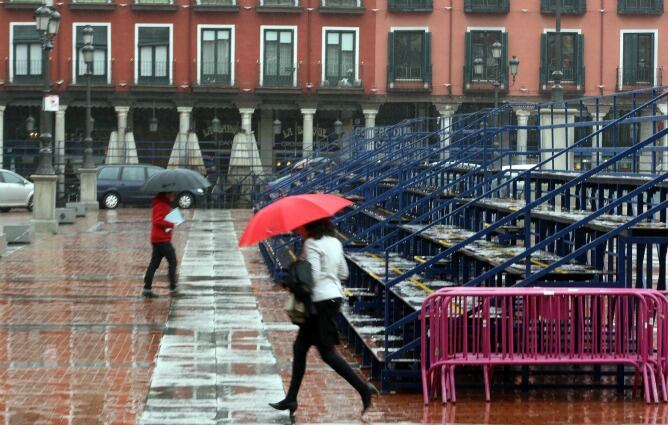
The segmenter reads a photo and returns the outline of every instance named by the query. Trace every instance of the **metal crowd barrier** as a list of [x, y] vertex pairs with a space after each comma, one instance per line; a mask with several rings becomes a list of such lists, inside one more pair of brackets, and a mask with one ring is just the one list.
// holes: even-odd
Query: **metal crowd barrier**
[[635, 394], [638, 378], [641, 374], [646, 403], [659, 402], [659, 388], [663, 402], [668, 402], [666, 383], [668, 376], [668, 298], [659, 291], [646, 289], [532, 288], [448, 288], [436, 292], [425, 299], [421, 311], [421, 367], [424, 403], [440, 394], [443, 402], [456, 401], [455, 382], [455, 368], [459, 366], [482, 366], [485, 397], [489, 402], [493, 367], [516, 365], [526, 366], [537, 365], [579, 364], [598, 365], [606, 364], [631, 365], [636, 371], [633, 388]]

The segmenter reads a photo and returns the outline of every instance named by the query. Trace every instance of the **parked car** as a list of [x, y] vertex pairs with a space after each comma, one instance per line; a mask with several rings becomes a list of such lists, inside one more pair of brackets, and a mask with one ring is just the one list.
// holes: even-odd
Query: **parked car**
[[[155, 194], [145, 193], [140, 190], [148, 178], [164, 169], [158, 166], [143, 164], [135, 164], [131, 165], [105, 165], [97, 168], [97, 198], [102, 208], [115, 209], [121, 204], [127, 205], [150, 206]], [[204, 202], [205, 196], [204, 190], [199, 189], [195, 191], [185, 191], [178, 194], [176, 202], [179, 208], [188, 209]]]
[[34, 184], [23, 177], [9, 170], [0, 169], [0, 212], [7, 212], [12, 208], [27, 208], [30, 212], [33, 208], [33, 202]]

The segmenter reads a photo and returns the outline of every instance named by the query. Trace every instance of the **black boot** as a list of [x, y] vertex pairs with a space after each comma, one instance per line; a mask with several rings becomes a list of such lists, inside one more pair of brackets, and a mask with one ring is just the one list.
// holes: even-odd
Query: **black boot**
[[291, 401], [283, 400], [276, 403], [268, 403], [273, 408], [279, 410], [289, 410], [290, 419], [293, 424], [295, 422], [294, 417], [294, 413], [297, 409], [298, 405], [297, 401]]

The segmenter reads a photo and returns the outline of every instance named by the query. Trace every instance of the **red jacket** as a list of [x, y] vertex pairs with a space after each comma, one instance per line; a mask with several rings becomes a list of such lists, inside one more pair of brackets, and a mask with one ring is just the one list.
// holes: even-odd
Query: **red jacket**
[[154, 199], [152, 205], [152, 218], [151, 239], [151, 243], [162, 243], [171, 241], [174, 224], [164, 219], [165, 217], [172, 209], [169, 201], [164, 194], [159, 194]]

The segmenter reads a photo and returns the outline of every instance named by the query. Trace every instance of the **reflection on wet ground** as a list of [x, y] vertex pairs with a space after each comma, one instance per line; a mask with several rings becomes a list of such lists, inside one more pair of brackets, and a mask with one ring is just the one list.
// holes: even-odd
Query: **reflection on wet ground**
[[[218, 212], [213, 219], [188, 215], [189, 220], [174, 234], [178, 254], [183, 254], [181, 275], [185, 295], [170, 305], [164, 264], [155, 281], [160, 298], [148, 302], [139, 297], [141, 281], [150, 254], [148, 241], [149, 219], [147, 210], [102, 211], [71, 226], [62, 226], [60, 235], [23, 247], [0, 260], [0, 424], [135, 424], [139, 422], [160, 424], [285, 423], [288, 415], [270, 409], [265, 402], [280, 400], [289, 381], [293, 341], [297, 330], [284, 313], [285, 291], [271, 282], [257, 248], [235, 249], [236, 240], [251, 212], [245, 211]], [[494, 387], [491, 403], [484, 403], [482, 388], [458, 388], [458, 403], [445, 405], [435, 402], [424, 408], [420, 393], [387, 394], [376, 399], [370, 417], [372, 423], [599, 424], [668, 424], [668, 404], [648, 405], [628, 390], [619, 398], [613, 390], [583, 389], [576, 390], [532, 389], [528, 394]], [[298, 423], [359, 423], [360, 397], [321, 361], [313, 349], [299, 400]], [[8, 220], [29, 221], [19, 213], [0, 215], [0, 225]], [[339, 351], [355, 366], [360, 361], [342, 346]]]

